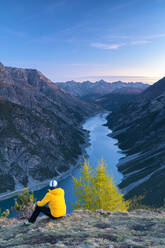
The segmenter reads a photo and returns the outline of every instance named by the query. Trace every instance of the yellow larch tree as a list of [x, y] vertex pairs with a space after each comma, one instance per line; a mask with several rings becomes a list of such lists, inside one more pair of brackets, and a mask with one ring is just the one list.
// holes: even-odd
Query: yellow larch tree
[[83, 208], [84, 209], [89, 209], [93, 210], [93, 200], [92, 202], [93, 196], [93, 188], [92, 188], [94, 176], [92, 171], [89, 166], [89, 165], [85, 159], [84, 162], [81, 172], [82, 176], [79, 177], [79, 180], [77, 180], [74, 176], [73, 178], [74, 188], [74, 192], [78, 199], [73, 205], [75, 209]]
[[100, 209], [111, 211], [127, 211], [127, 210], [129, 206], [129, 202], [124, 200], [123, 195], [115, 185], [113, 181], [113, 177], [108, 175], [106, 168], [105, 161], [104, 163], [103, 158], [95, 170], [92, 170], [86, 160], [85, 159], [81, 170], [81, 175], [78, 180], [74, 177], [73, 176], [74, 192], [77, 197], [77, 201], [73, 205], [74, 209], [80, 209], [78, 208], [87, 209], [93, 211]]
[[95, 209], [104, 209], [106, 206], [107, 191], [107, 187], [109, 179], [109, 178], [108, 174], [106, 170], [105, 163], [102, 158], [101, 163], [98, 163], [98, 167], [96, 169], [94, 174], [95, 176], [93, 180], [93, 187], [94, 195]]
[[127, 211], [127, 210], [129, 206], [129, 201], [125, 201], [123, 197], [123, 193], [122, 195], [121, 193], [115, 185], [113, 181], [113, 178], [110, 178], [108, 184], [107, 192], [106, 205], [108, 210], [111, 211]]

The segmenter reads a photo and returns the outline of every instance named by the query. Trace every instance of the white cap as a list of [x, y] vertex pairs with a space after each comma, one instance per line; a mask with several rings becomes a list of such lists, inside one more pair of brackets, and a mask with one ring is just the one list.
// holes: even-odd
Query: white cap
[[50, 181], [49, 186], [55, 188], [57, 185], [58, 184], [56, 180], [55, 181], [54, 179]]

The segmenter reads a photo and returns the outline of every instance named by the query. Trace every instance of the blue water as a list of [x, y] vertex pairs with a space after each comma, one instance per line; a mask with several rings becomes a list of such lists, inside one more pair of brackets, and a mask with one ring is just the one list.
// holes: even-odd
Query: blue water
[[[106, 135], [111, 132], [107, 127], [102, 124], [106, 124], [106, 118], [107, 114], [98, 114], [95, 116], [90, 118], [84, 123], [83, 128], [90, 131], [90, 146], [86, 148], [86, 151], [89, 156], [87, 160], [89, 161], [91, 168], [95, 168], [100, 160], [103, 158], [107, 166], [107, 170], [110, 175], [113, 175], [115, 184], [119, 184], [122, 179], [122, 175], [117, 169], [116, 165], [119, 159], [123, 156], [120, 152], [120, 150], [116, 144], [117, 140]], [[80, 168], [75, 168], [73, 172], [65, 179], [59, 182], [59, 187], [63, 188], [65, 192], [65, 196], [67, 208], [67, 213], [70, 213], [72, 210], [72, 203], [74, 203], [76, 199], [74, 195], [73, 188], [73, 183], [72, 176], [78, 178], [80, 175]], [[0, 201], [0, 207], [2, 210], [9, 209], [14, 205], [14, 201], [15, 197]], [[42, 199], [48, 189], [48, 186], [42, 189], [34, 192], [34, 197], [38, 200]]]

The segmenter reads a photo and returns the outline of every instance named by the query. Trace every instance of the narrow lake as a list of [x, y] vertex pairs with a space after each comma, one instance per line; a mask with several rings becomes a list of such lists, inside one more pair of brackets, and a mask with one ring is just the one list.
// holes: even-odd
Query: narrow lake
[[[100, 160], [103, 158], [107, 165], [107, 170], [110, 175], [113, 175], [116, 185], [120, 183], [122, 179], [122, 174], [118, 171], [116, 166], [119, 160], [123, 155], [120, 150], [116, 144], [117, 140], [107, 136], [111, 132], [106, 125], [105, 127], [107, 113], [101, 113], [87, 119], [83, 126], [83, 128], [90, 131], [90, 146], [85, 149], [88, 155], [88, 160], [92, 168], [95, 168]], [[59, 186], [65, 190], [65, 196], [67, 208], [67, 213], [70, 213], [72, 210], [72, 204], [76, 199], [74, 195], [73, 188], [72, 176], [78, 178], [80, 174], [80, 168], [75, 168], [71, 174], [65, 179], [60, 181]], [[7, 208], [11, 208], [14, 204], [14, 197], [0, 201], [0, 207], [3, 211]], [[44, 196], [48, 189], [48, 186], [42, 189], [34, 192], [35, 198], [39, 200]]]

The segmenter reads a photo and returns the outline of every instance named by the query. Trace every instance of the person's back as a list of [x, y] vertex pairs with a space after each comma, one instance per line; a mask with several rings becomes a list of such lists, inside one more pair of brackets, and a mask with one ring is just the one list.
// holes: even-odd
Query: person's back
[[49, 191], [46, 195], [42, 201], [38, 201], [37, 204], [38, 206], [42, 206], [46, 204], [46, 202], [48, 203], [52, 216], [56, 217], [60, 217], [65, 215], [66, 213], [66, 207], [64, 195], [64, 190], [61, 188], [56, 188], [52, 190], [50, 188]]

